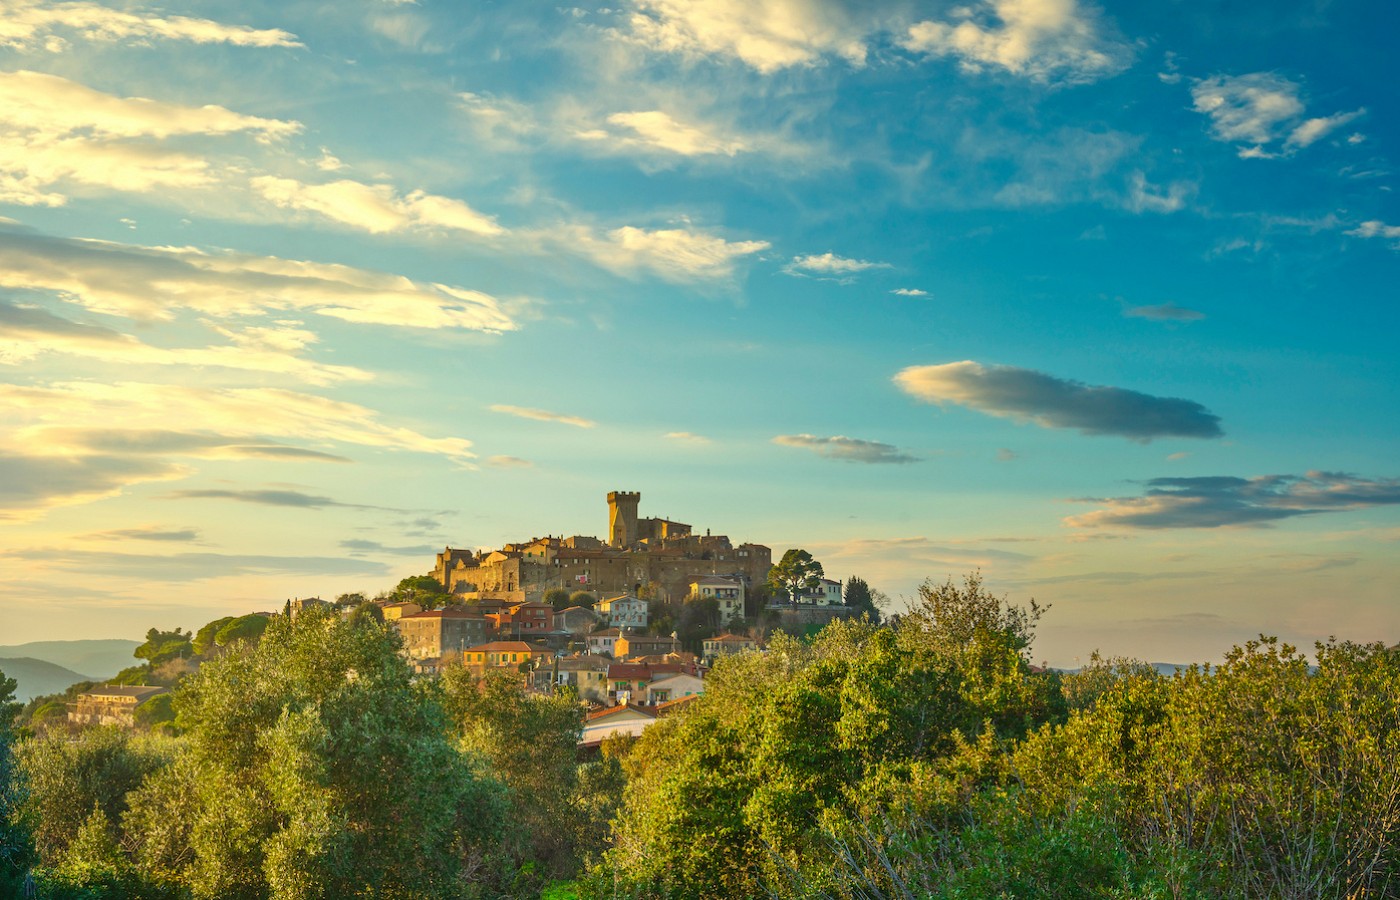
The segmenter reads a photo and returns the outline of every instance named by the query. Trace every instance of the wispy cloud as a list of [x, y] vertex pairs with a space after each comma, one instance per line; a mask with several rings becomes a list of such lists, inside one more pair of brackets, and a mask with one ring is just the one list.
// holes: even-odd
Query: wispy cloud
[[864, 34], [869, 27], [853, 21], [838, 4], [809, 0], [638, 0], [635, 11], [629, 16], [624, 38], [658, 52], [678, 54], [692, 58], [713, 57], [737, 59], [760, 73], [770, 74], [786, 68], [813, 65], [832, 55], [857, 66], [865, 62], [867, 51]]
[[1294, 150], [1307, 147], [1339, 128], [1365, 114], [1364, 109], [1322, 117], [1304, 118], [1306, 109], [1300, 85], [1275, 73], [1259, 72], [1236, 76], [1219, 75], [1195, 81], [1191, 90], [1195, 110], [1210, 118], [1212, 136], [1220, 141], [1239, 145], [1239, 155], [1244, 158], [1266, 158], [1288, 154]]
[[311, 213], [374, 234], [415, 230], [447, 230], [488, 237], [504, 234], [505, 230], [494, 218], [473, 209], [462, 200], [429, 194], [419, 189], [401, 197], [393, 186], [385, 184], [367, 184], [347, 179], [321, 184], [306, 184], [294, 179], [272, 176], [256, 176], [249, 181], [252, 189], [277, 207]]
[[41, 564], [45, 569], [77, 573], [88, 577], [99, 575], [137, 579], [143, 581], [190, 582], [244, 575], [313, 575], [317, 576], [338, 575], [383, 576], [389, 572], [384, 565], [364, 559], [342, 555], [329, 557], [207, 553], [145, 554], [87, 550], [81, 547], [41, 548], [0, 551], [0, 556]]
[[679, 283], [725, 279], [733, 276], [736, 261], [770, 247], [767, 241], [729, 241], [716, 235], [689, 228], [674, 228], [651, 230], [630, 226], [614, 229], [601, 236], [586, 226], [566, 226], [555, 231], [553, 237], [556, 242], [589, 258], [601, 267], [625, 276], [633, 276], [642, 271], [649, 271], [665, 280]]
[[1144, 442], [1167, 436], [1206, 438], [1221, 437], [1219, 418], [1197, 403], [1185, 399], [1163, 398], [1111, 386], [1094, 386], [1063, 379], [1032, 370], [1006, 366], [985, 366], [971, 360], [945, 364], [907, 367], [893, 378], [896, 385], [910, 395], [930, 403], [954, 403], [994, 416], [1030, 421], [1047, 428], [1072, 428], [1092, 435], [1117, 435]]
[[773, 438], [772, 442], [779, 445], [806, 449], [828, 459], [871, 464], [901, 464], [917, 462], [918, 458], [908, 454], [889, 444], [843, 436], [821, 437], [809, 434], [780, 435]]
[[163, 460], [98, 454], [75, 456], [45, 456], [0, 448], [0, 521], [30, 519], [53, 507], [87, 503], [120, 494], [125, 488], [142, 483], [178, 479], [191, 473], [187, 467]]
[[308, 494], [298, 491], [283, 489], [251, 489], [243, 490], [221, 489], [192, 489], [174, 491], [165, 496], [170, 499], [188, 500], [209, 499], [228, 500], [259, 505], [312, 509], [335, 507], [370, 509], [379, 508], [364, 505], [343, 503], [328, 497]]
[[891, 291], [892, 294], [909, 297], [925, 297], [929, 296], [929, 292], [921, 289], [913, 288], [898, 288]]
[[1272, 475], [1243, 478], [1229, 476], [1156, 478], [1148, 481], [1144, 496], [1093, 499], [1081, 501], [1104, 504], [1106, 508], [1064, 519], [1066, 525], [1081, 528], [1113, 527], [1147, 529], [1265, 526], [1277, 521], [1307, 515], [1400, 504], [1400, 479], [1366, 479], [1343, 473], [1311, 471], [1302, 476]]
[[1075, 0], [987, 0], [955, 8], [953, 21], [922, 21], [910, 26], [900, 44], [911, 52], [956, 58], [968, 70], [998, 69], [1041, 82], [1083, 83], [1120, 72], [1132, 59], [1129, 45], [1106, 35], [1107, 27], [1090, 10], [1079, 7]]
[[872, 269], [884, 269], [891, 268], [890, 263], [868, 261], [859, 259], [840, 257], [830, 252], [820, 254], [794, 257], [782, 270], [789, 275], [813, 275], [843, 280], [854, 274]]
[[155, 526], [136, 527], [94, 532], [80, 536], [79, 540], [104, 540], [121, 541], [134, 540], [164, 542], [190, 542], [198, 540], [199, 532], [192, 528], [172, 529]]
[[280, 29], [261, 29], [184, 16], [171, 16], [138, 7], [120, 10], [88, 2], [31, 2], [27, 0], [0, 0], [0, 45], [23, 51], [41, 49], [51, 52], [60, 52], [68, 48], [68, 41], [60, 36], [97, 42], [172, 40], [203, 44], [220, 43], [246, 47], [294, 48], [303, 46], [294, 35]]
[[506, 455], [493, 455], [485, 460], [486, 465], [496, 468], [531, 468], [534, 464], [529, 460], [514, 456]]
[[495, 404], [488, 407], [491, 411], [526, 419], [564, 424], [582, 428], [592, 428], [596, 426], [597, 422], [584, 418], [540, 409], [501, 404]]
[[1123, 315], [1127, 317], [1143, 318], [1155, 321], [1174, 321], [1183, 322], [1198, 321], [1205, 318], [1205, 314], [1193, 309], [1178, 306], [1173, 303], [1169, 302], [1160, 305], [1131, 307], [1125, 310]]
[[1377, 238], [1395, 242], [1392, 246], [1396, 249], [1400, 249], [1400, 226], [1390, 225], [1378, 220], [1371, 220], [1361, 223], [1357, 228], [1346, 231], [1347, 235], [1363, 238]]
[[701, 435], [685, 431], [679, 431], [675, 432], [669, 432], [664, 435], [667, 439], [679, 442], [701, 445], [712, 443], [710, 439]]
[[443, 284], [420, 284], [402, 276], [344, 266], [195, 248], [149, 247], [41, 235], [29, 231], [0, 227], [0, 286], [53, 292], [98, 312], [147, 319], [169, 319], [175, 309], [186, 308], [217, 316], [239, 315], [268, 310], [303, 310], [356, 323], [432, 329], [453, 328], [490, 332], [509, 331], [516, 327], [493, 296]]
[[439, 548], [435, 545], [388, 546], [372, 540], [357, 539], [341, 540], [338, 544], [349, 552], [351, 556], [361, 557], [375, 555], [416, 556], [423, 557], [434, 553]]
[[621, 146], [657, 150], [686, 157], [718, 155], [732, 157], [751, 148], [743, 139], [720, 133], [713, 126], [703, 127], [678, 121], [666, 112], [657, 109], [633, 112], [620, 112], [608, 116], [607, 123], [620, 130], [587, 129], [576, 132], [579, 138], [592, 141], [605, 141], [614, 147]]

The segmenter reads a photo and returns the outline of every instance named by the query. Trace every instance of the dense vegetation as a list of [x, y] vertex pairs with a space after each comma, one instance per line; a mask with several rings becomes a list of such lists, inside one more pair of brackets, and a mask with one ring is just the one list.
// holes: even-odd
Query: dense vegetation
[[[414, 680], [398, 654], [398, 638], [375, 617], [311, 610], [228, 642], [179, 681], [166, 728], [17, 734], [0, 723], [0, 891], [16, 889], [28, 870], [44, 897], [532, 897], [561, 879], [593, 897], [1073, 898], [1390, 897], [1400, 888], [1400, 653], [1380, 645], [1322, 644], [1309, 659], [1269, 638], [1235, 649], [1222, 666], [1162, 677], [1145, 664], [1099, 660], [1073, 676], [1039, 671], [1027, 664], [1040, 606], [1016, 607], [988, 593], [974, 575], [961, 584], [925, 584], [913, 609], [881, 627], [868, 621], [835, 622], [810, 642], [775, 635], [768, 652], [725, 658], [707, 678], [705, 696], [633, 740], [607, 743], [600, 758], [580, 763], [575, 751], [582, 717], [572, 696], [529, 696], [511, 675], [478, 681], [459, 669], [438, 680]], [[177, 645], [213, 647], [227, 622], [194, 635], [153, 632], [147, 660], [188, 661]]]

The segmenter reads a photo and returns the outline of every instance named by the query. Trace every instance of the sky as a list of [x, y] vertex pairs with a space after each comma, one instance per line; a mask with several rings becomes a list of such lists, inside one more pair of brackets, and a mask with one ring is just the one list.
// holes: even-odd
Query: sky
[[1261, 632], [1305, 646], [1328, 636], [1394, 643], [1400, 626], [1400, 205], [1393, 191], [1400, 140], [1399, 8], [1386, 2], [835, 2], [831, 0], [621, 0], [606, 7], [504, 2], [113, 3], [0, 0], [0, 641], [139, 636], [313, 596], [380, 591], [427, 569], [443, 546], [484, 548], [541, 535], [606, 534], [606, 492], [640, 490], [642, 511], [774, 548], [807, 548], [834, 578], [863, 577], [900, 608], [923, 582], [978, 572], [1010, 601], [1049, 603], [1032, 655], [1072, 666], [1094, 651], [1158, 661], [1210, 661]]

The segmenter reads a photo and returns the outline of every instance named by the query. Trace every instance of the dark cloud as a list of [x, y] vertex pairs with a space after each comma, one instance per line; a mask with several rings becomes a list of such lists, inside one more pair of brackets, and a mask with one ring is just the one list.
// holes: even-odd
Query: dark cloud
[[841, 436], [823, 437], [807, 434], [775, 436], [771, 441], [776, 444], [807, 449], [826, 458], [870, 464], [900, 464], [918, 462], [917, 458], [907, 454], [890, 444]]
[[435, 545], [387, 546], [375, 541], [358, 539], [340, 540], [340, 546], [355, 556], [361, 556], [373, 554], [408, 556], [425, 556], [437, 553], [439, 548]]
[[1106, 508], [1064, 519], [1071, 527], [1116, 527], [1148, 529], [1265, 526], [1280, 520], [1321, 513], [1400, 504], [1400, 479], [1365, 479], [1343, 473], [1312, 471], [1302, 476], [1272, 475], [1244, 478], [1229, 476], [1155, 478], [1146, 483], [1146, 491], [1141, 497], [1098, 498], [1082, 501], [1104, 504]]
[[1047, 428], [1072, 428], [1092, 435], [1116, 435], [1143, 442], [1162, 437], [1216, 438], [1223, 435], [1218, 418], [1200, 404], [1185, 399], [1157, 397], [1117, 387], [1088, 385], [1054, 377], [1040, 372], [1008, 366], [984, 366], [972, 360], [946, 364], [907, 367], [893, 378], [898, 387], [918, 399], [934, 403], [955, 403], [990, 415], [1028, 420]]
[[129, 342], [129, 337], [111, 329], [77, 323], [37, 307], [13, 305], [0, 299], [0, 332], [8, 336], [23, 335], [29, 336], [44, 335], [91, 341], [116, 343]]
[[128, 454], [195, 454], [220, 452], [247, 457], [348, 462], [347, 458], [319, 451], [287, 446], [269, 440], [250, 444], [244, 438], [232, 438], [215, 434], [154, 429], [84, 429], [52, 428], [45, 430], [46, 439], [101, 452]]
[[149, 581], [183, 582], [242, 575], [340, 575], [385, 576], [389, 570], [380, 563], [347, 557], [276, 556], [205, 553], [183, 553], [167, 555], [90, 551], [73, 548], [46, 548], [0, 552], [0, 556], [40, 563], [49, 569], [95, 575], [138, 578]]
[[84, 500], [89, 500], [114, 493], [131, 484], [174, 478], [186, 473], [181, 467], [158, 461], [101, 455], [42, 457], [0, 452], [0, 519], [14, 518], [16, 513]]
[[133, 540], [183, 542], [196, 541], [200, 534], [194, 529], [163, 530], [153, 527], [117, 529], [93, 533], [81, 537], [86, 540]]
[[1184, 322], [1197, 321], [1205, 318], [1205, 314], [1195, 310], [1178, 306], [1172, 303], [1153, 306], [1142, 306], [1129, 308], [1124, 311], [1124, 316], [1143, 318], [1155, 321], [1179, 321]]
[[174, 491], [167, 496], [168, 499], [225, 499], [248, 503], [276, 506], [315, 509], [330, 507], [367, 508], [376, 508], [355, 504], [345, 504], [328, 497], [307, 494], [297, 491], [281, 489], [247, 490], [212, 489]]

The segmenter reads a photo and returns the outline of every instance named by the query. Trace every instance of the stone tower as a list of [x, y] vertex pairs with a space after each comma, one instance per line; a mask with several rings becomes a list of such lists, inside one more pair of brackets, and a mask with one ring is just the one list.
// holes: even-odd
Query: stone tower
[[610, 546], [624, 548], [629, 546], [638, 539], [638, 508], [640, 492], [624, 492], [614, 491], [607, 494], [609, 509], [609, 535], [608, 542]]

